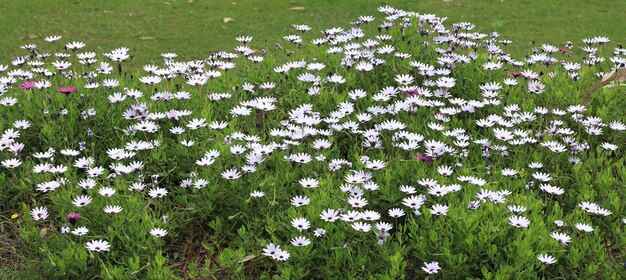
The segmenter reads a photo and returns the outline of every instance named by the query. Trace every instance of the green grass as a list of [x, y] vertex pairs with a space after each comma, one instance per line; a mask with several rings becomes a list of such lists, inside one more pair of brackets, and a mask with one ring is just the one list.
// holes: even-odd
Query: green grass
[[[591, 36], [607, 36], [615, 41], [624, 42], [625, 38], [623, 23], [626, 16], [626, 1], [584, 0], [521, 1], [497, 0], [406, 1], [402, 0], [385, 1], [373, 0], [303, 0], [281, 1], [270, 0], [188, 1], [129, 1], [123, 0], [101, 1], [52, 1], [42, 0], [22, 1], [0, 0], [0, 29], [4, 31], [0, 39], [0, 57], [5, 59], [16, 54], [15, 46], [32, 42], [34, 38], [55, 34], [64, 35], [63, 41], [78, 40], [87, 43], [88, 49], [107, 51], [122, 45], [138, 51], [132, 53], [136, 60], [146, 62], [150, 59], [158, 59], [159, 54], [167, 51], [180, 53], [183, 58], [203, 58], [212, 52], [235, 47], [234, 37], [240, 35], [253, 35], [255, 47], [268, 47], [279, 41], [282, 35], [294, 33], [291, 23], [308, 24], [317, 29], [335, 26], [343, 26], [360, 15], [376, 15], [376, 7], [388, 4], [398, 8], [450, 17], [449, 21], [467, 21], [477, 24], [477, 30], [482, 32], [499, 31], [503, 38], [514, 40], [510, 52], [520, 55], [528, 53], [530, 42], [562, 44], [568, 40], [578, 40]], [[222, 22], [226, 16], [235, 20], [227, 23]], [[305, 10], [289, 10], [294, 7], [303, 7]]]
[[[202, 279], [272, 279], [325, 278], [385, 279], [430, 277], [419, 268], [426, 262], [439, 261], [443, 270], [433, 278], [454, 279], [465, 277], [507, 279], [514, 275], [524, 279], [568, 277], [622, 279], [626, 239], [623, 228], [626, 171], [623, 151], [626, 134], [607, 130], [602, 136], [590, 137], [578, 122], [551, 114], [518, 126], [533, 133], [543, 131], [551, 120], [561, 119], [576, 132], [576, 141], [589, 142], [591, 149], [580, 154], [582, 164], [570, 165], [567, 153], [556, 154], [538, 145], [511, 146], [509, 157], [494, 151], [491, 160], [482, 159], [479, 146], [471, 144], [468, 158], [446, 155], [429, 165], [416, 159], [414, 154], [391, 146], [393, 132], [382, 132], [382, 149], [363, 148], [363, 138], [343, 130], [328, 137], [334, 147], [323, 151], [312, 150], [310, 137], [286, 151], [276, 151], [254, 172], [234, 181], [222, 179], [219, 172], [244, 163], [243, 156], [230, 155], [227, 136], [236, 131], [259, 136], [263, 144], [280, 139], [267, 132], [278, 125], [289, 111], [307, 102], [325, 116], [347, 100], [347, 91], [363, 87], [371, 96], [354, 102], [357, 113], [380, 103], [369, 98], [385, 86], [396, 85], [395, 74], [418, 75], [416, 85], [425, 82], [407, 62], [414, 60], [436, 65], [434, 46], [418, 48], [421, 37], [414, 32], [396, 44], [397, 51], [413, 55], [408, 61], [383, 55], [389, 62], [366, 74], [342, 68], [339, 57], [325, 54], [327, 46], [298, 48], [281, 39], [283, 35], [296, 33], [290, 23], [310, 24], [314, 31], [304, 35], [305, 41], [318, 36], [321, 28], [346, 25], [360, 15], [375, 15], [380, 23], [377, 7], [386, 3], [399, 8], [450, 17], [449, 23], [465, 20], [477, 24], [476, 32], [496, 31], [515, 42], [509, 49], [521, 59], [531, 48], [530, 42], [560, 44], [566, 41], [601, 35], [613, 39], [599, 53], [606, 56], [615, 43], [624, 41], [621, 21], [626, 10], [626, 2], [599, 5], [596, 1], [334, 1], [147, 1], [27, 1], [1, 1], [0, 29], [5, 32], [0, 42], [1, 65], [14, 55], [27, 53], [19, 45], [36, 42], [46, 52], [61, 51], [62, 45], [42, 42], [42, 36], [62, 34], [62, 42], [86, 41], [86, 51], [106, 52], [121, 45], [131, 48], [133, 63], [124, 64], [124, 72], [97, 76], [98, 82], [111, 77], [122, 83], [117, 89], [84, 89], [85, 77], [65, 78], [60, 74], [50, 79], [53, 85], [49, 90], [19, 90], [20, 81], [5, 95], [20, 101], [14, 106], [0, 106], [0, 132], [9, 128], [16, 120], [27, 119], [34, 125], [18, 138], [27, 148], [18, 156], [0, 152], [0, 161], [19, 156], [24, 165], [14, 169], [0, 168], [0, 211], [9, 232], [0, 223], [0, 262], [0, 279], [35, 279], [39, 278], [168, 279], [172, 276]], [[51, 193], [35, 192], [36, 184], [54, 179], [56, 175], [29, 172], [38, 161], [29, 155], [49, 148], [76, 148], [79, 141], [86, 141], [85, 156], [95, 155], [97, 166], [109, 166], [106, 149], [123, 147], [129, 140], [157, 140], [161, 147], [137, 153], [136, 159], [146, 163], [141, 175], [160, 174], [160, 184], [171, 192], [163, 199], [150, 198], [145, 192], [128, 192], [129, 184], [142, 180], [131, 174], [109, 179], [99, 176], [97, 189], [83, 190], [76, 185], [86, 174], [72, 166], [67, 174], [68, 184]], [[382, 247], [373, 234], [359, 234], [346, 223], [322, 223], [318, 213], [327, 208], [359, 210], [344, 203], [348, 196], [339, 190], [348, 171], [329, 172], [326, 163], [313, 161], [305, 167], [284, 161], [283, 157], [299, 153], [346, 159], [355, 165], [349, 169], [363, 170], [362, 155], [388, 163], [386, 169], [371, 171], [380, 190], [365, 193], [373, 210], [383, 213], [384, 221], [394, 223], [393, 235]], [[526, 112], [537, 106], [560, 108], [581, 103], [578, 93], [597, 80], [593, 72], [609, 70], [609, 61], [597, 67], [582, 66], [581, 79], [574, 83], [558, 63], [550, 66], [536, 64], [526, 67], [538, 73], [557, 73], [541, 77], [548, 90], [540, 95], [529, 94], [521, 77], [519, 86], [502, 88], [501, 105], [479, 109], [476, 114], [458, 114], [444, 127], [467, 129], [472, 139], [487, 138], [498, 144], [491, 129], [476, 127], [476, 120], [501, 112], [504, 105], [517, 104]], [[154, 86], [139, 83], [141, 65], [160, 60], [159, 53], [177, 52], [180, 60], [205, 57], [211, 52], [234, 47], [237, 35], [253, 35], [253, 48], [271, 47], [278, 41], [295, 54], [287, 58], [282, 50], [270, 50], [263, 63], [254, 64], [241, 57], [234, 60], [238, 66], [201, 87], [191, 87], [181, 75]], [[409, 215], [393, 220], [384, 213], [391, 207], [401, 207], [400, 185], [416, 185], [417, 179], [434, 178], [446, 185], [457, 183], [457, 175], [471, 175], [486, 179], [485, 189], [513, 191], [505, 203], [527, 206], [531, 227], [519, 230], [506, 223], [510, 214], [504, 204], [483, 203], [479, 210], [466, 210], [481, 187], [463, 182], [463, 190], [443, 197], [430, 195], [421, 215]], [[138, 100], [158, 112], [176, 108], [193, 111], [193, 115], [180, 120], [161, 119], [159, 132], [124, 135], [121, 131], [138, 122], [120, 118], [133, 102], [130, 98], [119, 104], [110, 104], [106, 97], [125, 87], [139, 89], [147, 95]], [[493, 73], [481, 69], [488, 56], [483, 49], [477, 61], [453, 69], [458, 83], [450, 93], [464, 99], [482, 99], [478, 85], [510, 77], [511, 65]], [[318, 73], [323, 78], [335, 72], [347, 78], [345, 85], [324, 84], [320, 96], [307, 96], [307, 85], [297, 81], [297, 69], [284, 76], [271, 70], [281, 62], [302, 60], [323, 62], [327, 67]], [[583, 115], [625, 122], [623, 89], [599, 89]], [[437, 108], [421, 107], [414, 112], [401, 112], [392, 117], [407, 125], [406, 131], [424, 134], [427, 140], [452, 141], [426, 125], [436, 121]], [[525, 166], [540, 160], [555, 179], [550, 183], [567, 190], [563, 196], [553, 196], [525, 186], [533, 171]], [[292, 228], [291, 219], [304, 216], [312, 221], [312, 229], [323, 226], [329, 233], [307, 247], [297, 248], [287, 244], [291, 238], [312, 233]], [[228, 111], [239, 102], [260, 96], [277, 98], [277, 110], [265, 112], [257, 110], [250, 116], [232, 117]], [[199, 129], [178, 137], [167, 129], [184, 125], [192, 118], [229, 122], [225, 130]], [[58, 233], [68, 212], [81, 212], [80, 224], [89, 227], [89, 235], [81, 237]], [[292, 255], [288, 262], [277, 262], [261, 255], [261, 249], [269, 242], [288, 248]], [[149, 98], [157, 90], [190, 91], [193, 100], [156, 101]], [[577, 207], [581, 201], [593, 201], [614, 212], [610, 217], [593, 216]], [[205, 151], [217, 148], [223, 155], [209, 168], [193, 164]], [[111, 243], [111, 252], [97, 253], [85, 250], [85, 242], [103, 238]], [[242, 83], [259, 84], [270, 81], [278, 83], [274, 91], [257, 90], [254, 96], [241, 90]], [[210, 183], [203, 189], [177, 187], [192, 172]], [[45, 221], [33, 221], [29, 212], [33, 207], [45, 205], [51, 214]], [[72, 207], [71, 200], [85, 192], [95, 199], [87, 208]], [[232, 99], [216, 102], [207, 100], [206, 92], [227, 92], [234, 88]], [[549, 236], [553, 230], [572, 235], [572, 243], [564, 247]], [[449, 216], [435, 216], [426, 209], [436, 203], [450, 206]], [[537, 262], [536, 254], [548, 253], [558, 258], [558, 263], [547, 267]], [[290, 207], [290, 199], [297, 195], [310, 196], [312, 203], [305, 207]], [[301, 178], [316, 178], [321, 182], [318, 189], [302, 189], [298, 183]], [[435, 167], [460, 164], [453, 177], [440, 176]], [[582, 51], [575, 49], [572, 54], [553, 53], [554, 58], [581, 61]], [[56, 86], [78, 85], [79, 92], [66, 96], [56, 92]], [[96, 191], [106, 185], [119, 191], [113, 198], [102, 198]], [[115, 215], [103, 214], [103, 206], [121, 204], [124, 211]], [[586, 234], [571, 228], [576, 223], [590, 223], [596, 231]], [[169, 234], [160, 240], [147, 233], [155, 227], [165, 227]], [[17, 254], [3, 245], [17, 239], [24, 241]], [[92, 71], [72, 57], [74, 74]], [[498, 172], [505, 167], [521, 171], [517, 177], [504, 177]], [[389, 116], [374, 116], [372, 120], [359, 125], [369, 129]], [[83, 120], [78, 115], [89, 107], [98, 110], [96, 115]], [[598, 148], [605, 141], [620, 146], [615, 153]], [[73, 158], [59, 156], [51, 162], [73, 166]], [[267, 195], [257, 200], [249, 197], [250, 190], [263, 190]], [[178, 143], [183, 139], [198, 142], [188, 149]], [[562, 219], [568, 226], [559, 230], [553, 221]], [[402, 33], [397, 27], [388, 32], [398, 39]], [[562, 139], [543, 134], [540, 142]], [[376, 35], [374, 26], [366, 26], [368, 37]], [[169, 215], [168, 223], [162, 223], [162, 215]], [[425, 193], [425, 187], [418, 186], [418, 193]], [[235, 19], [224, 24], [223, 17]]]
[[19, 267], [4, 267], [0, 268], [0, 280], [18, 280], [27, 279], [32, 280], [45, 279], [38, 273], [36, 265], [29, 267], [17, 266]]

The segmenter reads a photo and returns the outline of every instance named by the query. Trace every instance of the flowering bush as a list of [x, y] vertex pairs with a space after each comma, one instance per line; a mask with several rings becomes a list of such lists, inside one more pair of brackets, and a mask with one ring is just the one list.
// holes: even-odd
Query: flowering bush
[[609, 38], [599, 37], [584, 40], [581, 47], [568, 43], [562, 48], [546, 44], [536, 48], [522, 61], [506, 53], [508, 42], [497, 35], [473, 32], [474, 24], [463, 22], [450, 25], [438, 16], [379, 7], [380, 16], [360, 16], [349, 28], [333, 27], [314, 34], [309, 26], [294, 24], [294, 33], [273, 46], [255, 45], [251, 36], [237, 36], [235, 50], [215, 53], [203, 60], [179, 61], [174, 53], [162, 53], [163, 62], [135, 69], [130, 50], [122, 47], [99, 55], [80, 42], [59, 43], [61, 36], [47, 36], [45, 46], [31, 44], [7, 66], [0, 65], [1, 120], [2, 211], [22, 209], [12, 218], [25, 242], [35, 247], [46, 276], [62, 278], [149, 279], [190, 278], [333, 279], [348, 278], [401, 279], [425, 278], [458, 279], [467, 277], [493, 279], [559, 277], [618, 279], [623, 273], [625, 206], [619, 201], [626, 198], [624, 157], [626, 101], [622, 87], [600, 88], [586, 103], [581, 93], [610, 72], [626, 66], [626, 48], [609, 48]]

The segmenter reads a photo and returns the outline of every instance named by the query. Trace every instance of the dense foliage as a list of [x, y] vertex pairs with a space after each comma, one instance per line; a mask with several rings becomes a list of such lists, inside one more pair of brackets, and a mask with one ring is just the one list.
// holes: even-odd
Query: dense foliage
[[61, 36], [48, 36], [44, 42], [22, 46], [23, 54], [0, 68], [1, 137], [0, 208], [19, 229], [21, 240], [34, 249], [45, 275], [62, 279], [168, 279], [174, 277], [225, 279], [385, 279], [442, 278], [528, 279], [547, 278], [619, 279], [624, 276], [626, 206], [619, 201], [626, 198], [624, 156], [626, 105], [623, 86], [603, 87], [583, 99], [586, 89], [626, 64], [626, 50], [604, 37], [587, 38], [580, 44], [542, 45], [521, 61], [505, 53], [509, 42], [494, 34], [473, 33], [473, 23], [445, 24], [445, 18], [381, 6], [379, 16], [361, 16], [347, 28], [333, 27], [316, 34], [306, 25], [294, 25], [294, 34], [271, 46], [258, 45], [248, 36], [236, 37], [238, 44], [231, 52], [217, 52], [202, 60], [177, 61], [175, 53], [163, 53], [163, 64], [127, 67], [134, 51], [124, 48], [95, 54], [81, 42], [60, 43]]

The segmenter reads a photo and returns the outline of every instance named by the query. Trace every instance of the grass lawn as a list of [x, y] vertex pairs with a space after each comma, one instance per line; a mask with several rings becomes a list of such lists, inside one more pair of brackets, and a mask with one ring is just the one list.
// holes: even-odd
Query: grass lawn
[[[514, 40], [510, 50], [513, 54], [526, 55], [533, 40], [539, 43], [563, 44], [568, 40], [578, 41], [583, 38], [593, 36], [606, 36], [616, 42], [624, 42], [626, 35], [623, 28], [626, 16], [626, 1], [584, 0], [519, 1], [501, 0], [427, 0], [413, 1], [397, 0], [389, 1], [367, 0], [297, 0], [285, 1], [263, 0], [195, 1], [191, 0], [129, 1], [124, 0], [96, 1], [61, 0], [57, 1], [38, 0], [26, 1], [1, 0], [0, 29], [4, 31], [0, 41], [0, 57], [7, 58], [17, 54], [16, 46], [31, 42], [35, 39], [55, 34], [64, 35], [63, 41], [75, 40], [85, 42], [89, 49], [107, 51], [115, 47], [125, 46], [138, 51], [131, 53], [137, 61], [146, 62], [166, 51], [179, 53], [182, 59], [203, 58], [213, 51], [229, 49], [236, 45], [233, 37], [243, 35], [252, 35], [256, 47], [271, 46], [283, 36], [292, 32], [291, 23], [307, 24], [316, 29], [341, 26], [361, 15], [375, 15], [377, 6], [388, 5], [403, 9], [446, 16], [453, 22], [468, 21], [477, 25], [477, 31], [484, 32], [496, 31], [502, 34], [501, 38]], [[226, 23], [223, 18], [230, 18], [234, 20]]]
[[[352, 277], [359, 279], [433, 278], [454, 279], [460, 276], [505, 279], [513, 274], [525, 279], [564, 277], [621, 279], [625, 250], [623, 201], [626, 195], [624, 87], [597, 90], [587, 103], [580, 95], [609, 71], [624, 66], [626, 51], [614, 47], [626, 42], [626, 1], [572, 0], [439, 0], [435, 1], [325, 0], [164, 0], [158, 1], [0, 0], [0, 117], [0, 271], [0, 279], [33, 279], [55, 277], [62, 279], [170, 279], [172, 275], [197, 279], [279, 279]], [[495, 39], [486, 38], [439, 42], [469, 33], [450, 31], [450, 37], [441, 36], [438, 21], [409, 25], [401, 16], [389, 30], [375, 31], [385, 16], [376, 9], [384, 5], [448, 18], [445, 27], [461, 21], [477, 24], [471, 32], [489, 33], [495, 31], [514, 42], [506, 48], [515, 58], [500, 56]], [[349, 27], [349, 23], [366, 14], [377, 18], [362, 27], [367, 36], [350, 38], [357, 45], [340, 42], [345, 36], [319, 33], [329, 27]], [[201, 66], [174, 62], [205, 58], [219, 51], [246, 53], [247, 47], [270, 50], [234, 58], [225, 53]], [[308, 24], [314, 31], [300, 34], [304, 44], [292, 44], [282, 36], [298, 33], [291, 24]], [[33, 43], [41, 47], [29, 57], [58, 52], [45, 61], [30, 60], [20, 46]], [[596, 42], [598, 58], [593, 47], [583, 48], [582, 38], [607, 36], [611, 43]], [[64, 44], [75, 41], [87, 43], [81, 51], [63, 51]], [[533, 45], [552, 44], [559, 49], [547, 47], [530, 57]], [[42, 41], [48, 35], [63, 35], [59, 44]], [[79, 57], [90, 55], [80, 52], [97, 52], [98, 64]], [[131, 59], [125, 60], [125, 50], [104, 54], [118, 47], [129, 47]], [[236, 42], [236, 36], [253, 36], [251, 44]], [[310, 40], [323, 36], [329, 41], [314, 47]], [[173, 61], [159, 56], [167, 51], [179, 54]], [[569, 52], [563, 45], [570, 40], [577, 46]], [[276, 242], [291, 252], [272, 249]]]

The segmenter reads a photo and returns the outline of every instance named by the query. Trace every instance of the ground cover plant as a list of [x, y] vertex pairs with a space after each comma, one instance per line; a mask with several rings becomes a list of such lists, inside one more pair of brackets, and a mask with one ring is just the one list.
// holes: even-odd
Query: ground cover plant
[[177, 53], [162, 53], [158, 64], [128, 65], [135, 51], [124, 46], [98, 53], [78, 39], [52, 35], [20, 47], [22, 53], [0, 68], [1, 151], [2, 212], [15, 212], [3, 223], [31, 253], [43, 278], [76, 279], [245, 279], [466, 279], [554, 278], [621, 279], [624, 275], [626, 209], [620, 200], [626, 198], [624, 157], [626, 100], [621, 76], [626, 63], [626, 49], [602, 35], [560, 45], [540, 44], [522, 59], [506, 53], [509, 41], [495, 33], [475, 32], [472, 22], [450, 23], [438, 16], [381, 6], [376, 14], [356, 18], [344, 25], [316, 30], [299, 22], [275, 44], [256, 43], [253, 36], [237, 36], [231, 49], [214, 53], [204, 60], [180, 61]]

